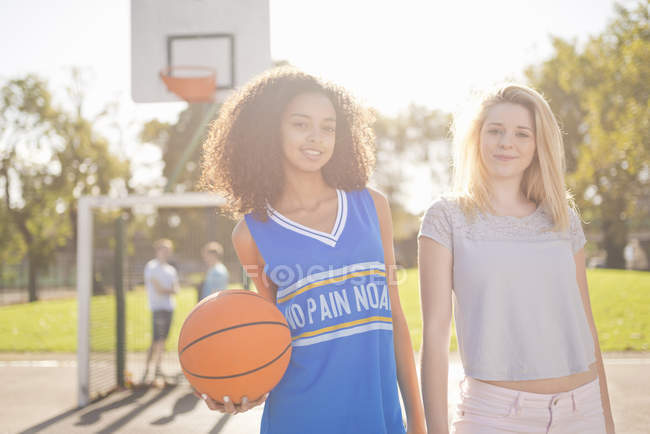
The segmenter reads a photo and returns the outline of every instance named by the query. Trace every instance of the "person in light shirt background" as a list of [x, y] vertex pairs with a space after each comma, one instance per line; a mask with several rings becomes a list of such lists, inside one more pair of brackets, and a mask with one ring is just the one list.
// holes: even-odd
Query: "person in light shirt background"
[[212, 294], [227, 288], [229, 279], [228, 270], [222, 262], [223, 258], [223, 247], [217, 242], [213, 241], [206, 244], [202, 250], [202, 256], [207, 268], [204, 281], [199, 285], [199, 301]]
[[159, 239], [154, 243], [155, 257], [146, 264], [144, 272], [144, 277], [150, 309], [152, 313], [152, 343], [148, 351], [146, 364], [141, 383], [146, 383], [151, 362], [155, 362], [154, 379], [161, 377], [165, 381], [167, 379], [161, 370], [161, 362], [166, 340], [168, 336], [175, 306], [174, 296], [180, 289], [178, 275], [176, 269], [168, 262], [173, 250], [173, 242], [168, 239]]

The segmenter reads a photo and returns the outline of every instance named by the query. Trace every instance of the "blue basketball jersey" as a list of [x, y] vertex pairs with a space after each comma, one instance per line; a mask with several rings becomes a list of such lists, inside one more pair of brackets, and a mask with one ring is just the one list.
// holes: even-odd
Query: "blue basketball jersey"
[[261, 427], [261, 434], [405, 433], [398, 394], [394, 353], [391, 309], [379, 223], [373, 199], [366, 189], [358, 191], [338, 191], [338, 211], [336, 221], [330, 233], [314, 230], [291, 220], [269, 207], [269, 219], [263, 223], [249, 214], [245, 216], [246, 223], [265, 262], [265, 272], [277, 286], [277, 304], [290, 326], [292, 338], [292, 356], [285, 375], [269, 396], [265, 404]]

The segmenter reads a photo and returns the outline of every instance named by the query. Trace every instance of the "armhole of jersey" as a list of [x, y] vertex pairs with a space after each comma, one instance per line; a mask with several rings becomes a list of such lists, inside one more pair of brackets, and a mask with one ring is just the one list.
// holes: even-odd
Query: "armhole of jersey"
[[257, 251], [264, 263], [264, 270], [266, 270], [267, 265], [267, 261], [262, 252], [259, 246], [258, 241], [255, 235], [256, 229], [254, 227], [257, 222], [253, 221], [256, 218], [249, 214], [244, 216], [247, 227], [255, 245]]
[[[273, 281], [270, 276], [268, 272], [269, 267], [268, 262], [260, 248], [254, 233], [257, 230], [251, 227], [258, 223], [253, 215], [247, 213], [244, 217], [247, 227], [252, 238], [258, 253], [264, 264], [262, 269], [262, 273], [266, 276], [262, 278], [267, 280], [273, 287], [271, 287], [272, 291], [276, 294], [276, 300], [277, 298], [277, 285]], [[250, 221], [254, 222], [251, 226]]]
[[383, 243], [381, 223], [378, 214], [375, 201], [372, 195], [366, 187], [360, 192], [360, 196], [366, 196], [364, 202], [368, 202], [365, 207], [370, 208], [367, 213], [371, 216], [369, 217], [374, 219], [382, 248], [382, 262], [384, 261], [385, 255], [385, 247]]

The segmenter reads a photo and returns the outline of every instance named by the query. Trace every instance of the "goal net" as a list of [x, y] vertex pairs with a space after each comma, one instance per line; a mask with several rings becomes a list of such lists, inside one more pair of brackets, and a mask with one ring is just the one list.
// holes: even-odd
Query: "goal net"
[[[207, 269], [200, 252], [207, 242], [218, 241], [224, 248], [223, 262], [229, 272], [231, 285], [241, 285], [242, 279], [241, 269], [229, 238], [235, 223], [217, 213], [224, 200], [217, 195], [205, 193], [183, 193], [152, 196], [103, 197], [89, 196], [80, 198], [78, 209], [77, 261], [78, 327], [78, 404], [83, 406], [119, 387], [140, 382], [144, 372], [147, 353], [152, 340], [152, 317], [144, 284], [144, 268], [147, 262], [155, 257], [154, 242], [162, 237], [172, 241], [174, 248], [169, 263], [177, 269], [182, 290], [174, 296], [175, 306], [172, 323], [162, 359], [161, 369], [167, 379], [182, 380], [176, 349], [179, 330], [185, 317], [198, 300], [198, 288]], [[153, 374], [153, 362], [148, 371]]]

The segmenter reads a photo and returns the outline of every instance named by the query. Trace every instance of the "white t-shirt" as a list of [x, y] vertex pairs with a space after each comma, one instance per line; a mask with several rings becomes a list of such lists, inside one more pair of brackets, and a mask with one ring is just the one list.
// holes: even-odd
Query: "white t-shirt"
[[496, 216], [479, 211], [473, 219], [465, 216], [456, 198], [443, 198], [433, 203], [424, 216], [419, 236], [430, 238], [448, 249], [453, 257], [453, 280], [454, 314], [460, 354], [466, 376], [484, 380], [519, 381], [560, 377], [586, 371], [595, 359], [593, 341], [577, 282], [574, 256], [586, 243], [578, 214], [570, 210], [570, 227], [564, 232], [553, 231], [554, 224], [551, 214], [542, 206], [527, 217]]
[[167, 263], [161, 263], [156, 259], [152, 259], [146, 264], [144, 272], [144, 279], [148, 295], [150, 310], [155, 311], [163, 310], [170, 311], [174, 311], [174, 302], [172, 294], [162, 293], [156, 291], [151, 278], [155, 278], [163, 287], [170, 288], [178, 284], [178, 276], [175, 268]]

